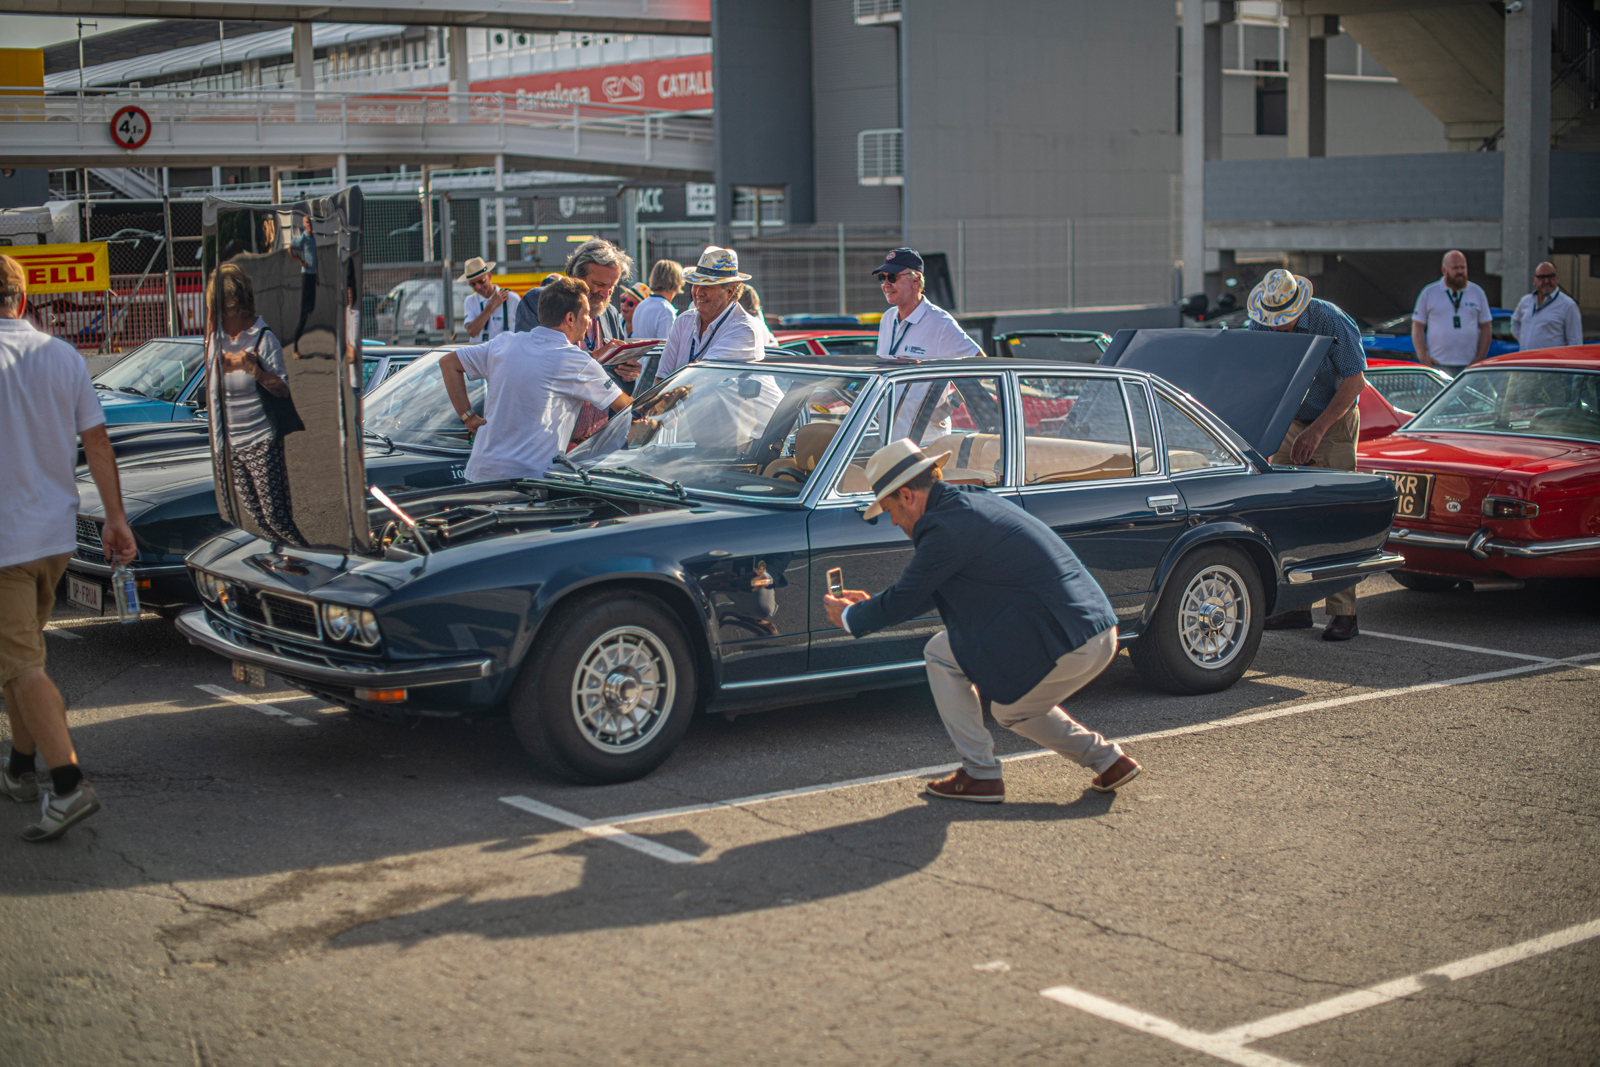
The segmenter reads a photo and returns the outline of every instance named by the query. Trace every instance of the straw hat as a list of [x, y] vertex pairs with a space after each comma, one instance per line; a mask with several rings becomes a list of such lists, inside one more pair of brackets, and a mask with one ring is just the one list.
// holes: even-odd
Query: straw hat
[[702, 253], [696, 266], [685, 273], [685, 281], [699, 285], [717, 285], [750, 280], [750, 275], [739, 272], [737, 252], [733, 250], [709, 245]]
[[948, 451], [930, 459], [909, 439], [899, 439], [880, 449], [869, 459], [866, 469], [866, 476], [871, 486], [876, 501], [863, 512], [863, 518], [870, 521], [883, 512], [881, 501], [929, 468], [941, 468], [950, 460], [952, 453]]
[[1275, 328], [1292, 322], [1304, 311], [1312, 297], [1312, 284], [1307, 278], [1293, 274], [1287, 270], [1279, 268], [1271, 271], [1252, 289], [1247, 302], [1249, 318], [1262, 325]]
[[497, 265], [495, 261], [486, 262], [483, 258], [475, 256], [468, 259], [464, 265], [464, 273], [455, 280], [461, 282], [470, 282], [480, 276], [490, 273]]

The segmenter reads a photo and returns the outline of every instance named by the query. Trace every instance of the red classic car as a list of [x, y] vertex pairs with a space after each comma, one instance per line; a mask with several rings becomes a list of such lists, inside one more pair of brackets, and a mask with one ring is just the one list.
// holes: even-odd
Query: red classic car
[[1466, 582], [1476, 589], [1512, 587], [1528, 578], [1600, 576], [1600, 345], [1584, 345], [1497, 356], [1466, 369], [1398, 433], [1358, 444], [1358, 469], [1389, 476], [1400, 492], [1388, 545], [1406, 558], [1406, 567], [1393, 573], [1400, 583], [1415, 590], [1442, 591]]

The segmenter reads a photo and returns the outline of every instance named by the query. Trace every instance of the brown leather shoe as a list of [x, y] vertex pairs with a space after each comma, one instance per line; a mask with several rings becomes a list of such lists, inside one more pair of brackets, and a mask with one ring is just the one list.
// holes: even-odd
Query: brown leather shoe
[[1345, 641], [1357, 636], [1359, 632], [1356, 615], [1340, 615], [1331, 617], [1322, 635], [1324, 641]]
[[1142, 771], [1142, 766], [1130, 757], [1124, 755], [1091, 782], [1090, 788], [1099, 792], [1113, 792], [1119, 787], [1128, 783]]
[[1263, 630], [1283, 630], [1312, 628], [1313, 624], [1312, 613], [1308, 610], [1299, 610], [1286, 612], [1267, 617], [1263, 622]]
[[1004, 801], [1005, 787], [1002, 779], [975, 780], [963, 769], [959, 769], [947, 778], [927, 783], [925, 790], [928, 794], [938, 797], [984, 803], [1000, 803]]

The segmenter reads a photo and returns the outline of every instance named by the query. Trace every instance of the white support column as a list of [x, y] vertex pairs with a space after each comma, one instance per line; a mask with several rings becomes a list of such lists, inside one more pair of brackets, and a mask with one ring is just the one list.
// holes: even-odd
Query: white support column
[[[507, 257], [507, 239], [505, 205], [505, 198], [495, 198], [495, 235], [496, 249], [493, 258], [499, 260]], [[504, 190], [504, 153], [497, 153], [495, 157], [494, 189], [499, 192]]]
[[[315, 90], [314, 55], [311, 22], [295, 22], [292, 27], [292, 56], [294, 71], [294, 88], [298, 91], [308, 94]], [[296, 115], [299, 121], [315, 121], [315, 110], [312, 98], [308, 96], [297, 102]]]
[[282, 203], [281, 172], [277, 166], [269, 166], [269, 194], [270, 202], [274, 204]]
[[1552, 0], [1523, 0], [1519, 10], [1505, 10], [1505, 31], [1502, 249], [1502, 307], [1530, 288], [1533, 268], [1547, 256], [1550, 243], [1549, 203], [1551, 38]]
[[336, 158], [335, 177], [336, 189], [345, 189], [349, 183], [348, 168], [348, 157], [346, 153], [339, 153]]
[[1287, 79], [1287, 157], [1292, 158], [1322, 157], [1326, 155], [1326, 38], [1339, 33], [1337, 16], [1292, 16], [1288, 18], [1286, 47]]
[[448, 90], [452, 97], [451, 111], [451, 122], [464, 123], [470, 121], [467, 102], [470, 86], [467, 40], [467, 27], [456, 26], [448, 29]]

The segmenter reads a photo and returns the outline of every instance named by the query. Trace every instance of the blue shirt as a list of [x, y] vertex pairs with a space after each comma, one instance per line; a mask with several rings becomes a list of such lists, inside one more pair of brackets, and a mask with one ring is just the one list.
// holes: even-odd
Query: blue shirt
[[[1330, 302], [1312, 298], [1290, 333], [1329, 336], [1335, 341], [1325, 356], [1296, 415], [1298, 419], [1310, 422], [1322, 414], [1345, 379], [1364, 372], [1368, 367], [1358, 328], [1349, 316]], [[1251, 320], [1248, 328], [1252, 330], [1268, 330], [1272, 328]]]
[[316, 275], [317, 271], [317, 248], [315, 238], [313, 234], [303, 231], [294, 238], [295, 255], [302, 262], [302, 274]]

